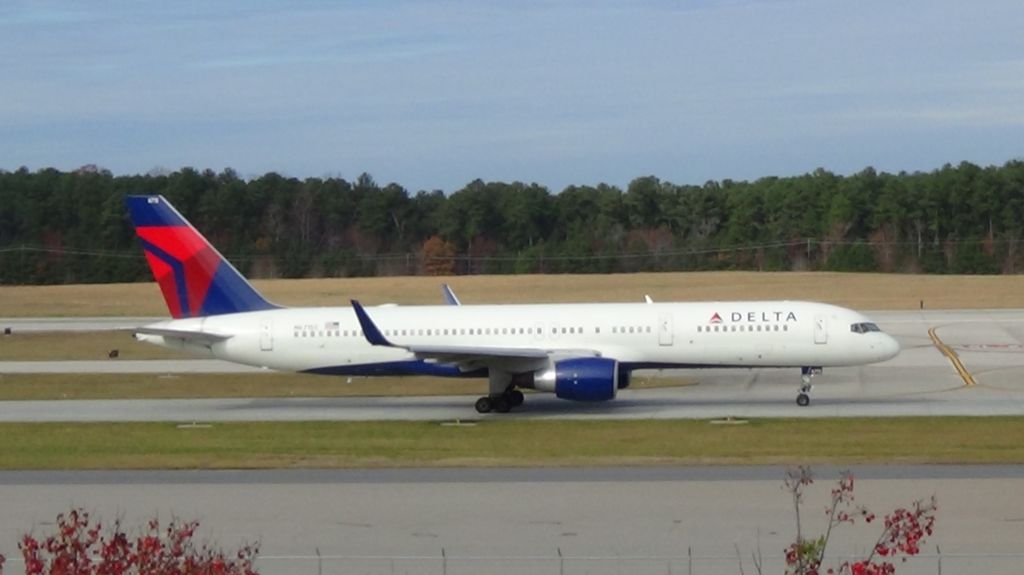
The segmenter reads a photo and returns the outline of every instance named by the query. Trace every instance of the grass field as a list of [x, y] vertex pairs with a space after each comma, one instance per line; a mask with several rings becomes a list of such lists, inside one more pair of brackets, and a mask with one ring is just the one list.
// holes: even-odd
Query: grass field
[[[998, 276], [948, 276], [883, 274], [731, 272], [699, 272], [695, 273], [652, 273], [601, 275], [549, 275], [351, 278], [296, 280], [269, 280], [253, 282], [257, 288], [275, 303], [292, 306], [346, 306], [352, 297], [370, 305], [384, 303], [427, 304], [440, 303], [439, 283], [450, 283], [464, 303], [493, 303], [625, 301], [641, 301], [645, 293], [660, 301], [764, 299], [794, 299], [824, 301], [863, 310], [888, 309], [917, 309], [922, 301], [927, 308], [1024, 308], [1024, 275]], [[55, 286], [0, 286], [0, 317], [65, 316], [167, 316], [166, 309], [155, 283]]]
[[472, 426], [448, 426], [424, 422], [294, 423], [232, 423], [198, 427], [153, 423], [131, 424], [1, 424], [0, 469], [292, 468], [332, 468], [402, 466], [550, 466], [723, 464], [998, 463], [1024, 464], [1024, 418], [922, 418], [755, 420], [746, 425], [713, 425], [703, 421], [488, 421]]

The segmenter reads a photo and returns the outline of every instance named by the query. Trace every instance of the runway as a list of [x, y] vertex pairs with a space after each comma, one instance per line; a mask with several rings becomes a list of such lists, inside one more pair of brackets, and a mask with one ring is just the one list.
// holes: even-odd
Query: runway
[[[255, 540], [261, 543], [260, 569], [266, 574], [315, 575], [321, 567], [324, 573], [497, 574], [738, 573], [737, 548], [751, 573], [750, 555], [761, 548], [767, 573], [782, 573], [781, 551], [792, 538], [795, 524], [790, 496], [782, 489], [782, 467], [738, 467], [633, 469], [497, 469], [313, 471], [0, 472], [0, 497], [7, 504], [0, 522], [0, 552], [17, 559], [17, 536], [29, 530], [45, 534], [57, 514], [78, 504], [105, 521], [121, 516], [125, 526], [136, 526], [153, 517], [200, 520], [200, 539], [210, 538], [230, 549]], [[937, 530], [923, 548], [923, 556], [899, 567], [899, 574], [936, 573], [939, 546], [945, 573], [1019, 573], [1024, 532], [1024, 507], [1018, 494], [1024, 481], [1023, 466], [884, 466], [854, 467], [856, 502], [881, 515], [934, 494], [939, 502]], [[805, 496], [804, 528], [816, 535], [825, 528], [821, 512], [839, 470], [821, 466]], [[861, 553], [875, 541], [880, 526], [839, 526], [829, 556]]]
[[[882, 328], [900, 340], [902, 354], [886, 363], [852, 368], [828, 369], [814, 381], [812, 405], [802, 409], [794, 403], [799, 377], [798, 371], [773, 369], [675, 370], [666, 373], [695, 379], [699, 384], [685, 387], [621, 391], [616, 401], [588, 404], [561, 401], [545, 394], [529, 394], [526, 405], [512, 414], [479, 416], [472, 408], [472, 396], [249, 399], [49, 401], [0, 402], [0, 421], [172, 421], [447, 420], [503, 417], [589, 419], [761, 417], [829, 417], [939, 415], [979, 416], [1024, 414], [1024, 310], [955, 310], [947, 311], [893, 311], [868, 313]], [[209, 360], [133, 361], [106, 360], [91, 362], [0, 362], [0, 374], [42, 371], [53, 373], [183, 373], [257, 370]], [[930, 337], [930, 329], [941, 344], [953, 352], [973, 379], [968, 383]], [[95, 327], [91, 320], [63, 320], [59, 324]], [[337, 378], [338, 386], [347, 380]]]

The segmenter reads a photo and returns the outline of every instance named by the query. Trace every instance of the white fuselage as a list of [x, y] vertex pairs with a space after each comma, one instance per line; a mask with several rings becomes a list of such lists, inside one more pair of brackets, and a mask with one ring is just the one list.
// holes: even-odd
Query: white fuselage
[[[858, 312], [827, 304], [793, 301], [425, 306], [379, 306], [365, 309], [390, 342], [403, 347], [421, 345], [547, 349], [556, 354], [585, 350], [616, 360], [626, 369], [653, 367], [819, 367], [859, 365], [889, 360], [900, 351], [893, 337], [878, 331], [863, 333], [852, 330], [851, 326], [871, 321]], [[229, 361], [279, 370], [345, 374], [434, 373], [440, 375], [460, 375], [458, 371], [447, 372], [435, 363], [424, 364], [406, 349], [369, 344], [351, 307], [278, 309], [166, 321], [149, 327], [207, 332], [231, 337], [206, 345], [158, 335], [138, 335], [140, 340], [206, 354]], [[423, 369], [409, 370], [415, 362]]]

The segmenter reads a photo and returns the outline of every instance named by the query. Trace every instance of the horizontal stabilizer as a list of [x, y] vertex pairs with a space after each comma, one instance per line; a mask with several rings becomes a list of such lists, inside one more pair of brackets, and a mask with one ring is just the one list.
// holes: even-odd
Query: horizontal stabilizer
[[202, 344], [211, 344], [229, 339], [233, 335], [222, 334], [207, 332], [185, 330], [162, 328], [140, 327], [133, 330], [134, 334], [151, 335], [181, 339], [191, 342]]

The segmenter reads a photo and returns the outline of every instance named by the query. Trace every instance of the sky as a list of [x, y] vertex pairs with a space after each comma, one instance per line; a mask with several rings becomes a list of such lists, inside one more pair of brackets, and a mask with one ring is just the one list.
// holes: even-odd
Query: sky
[[871, 166], [881, 171], [928, 171], [963, 160], [989, 166], [1024, 157], [1024, 3], [1019, 0], [807, 0], [465, 1], [140, 1], [69, 2], [5, 0], [0, 4], [0, 169], [72, 169], [92, 163], [120, 175], [184, 168], [232, 169], [249, 178], [273, 171], [297, 178], [372, 174], [378, 183], [396, 182], [411, 190], [456, 190], [475, 179], [541, 183], [556, 193], [568, 185], [607, 183], [624, 187], [635, 177], [651, 175], [679, 184], [803, 174], [821, 167], [845, 175]]

